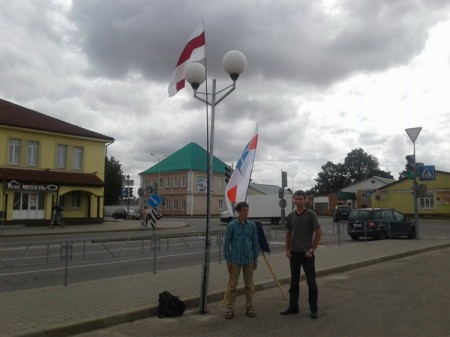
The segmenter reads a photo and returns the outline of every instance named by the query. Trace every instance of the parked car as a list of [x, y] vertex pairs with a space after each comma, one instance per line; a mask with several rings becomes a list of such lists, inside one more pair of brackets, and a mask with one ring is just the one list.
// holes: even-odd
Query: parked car
[[350, 206], [343, 205], [339, 205], [335, 207], [333, 214], [333, 221], [336, 222], [340, 221], [341, 220], [347, 220], [350, 213], [352, 209]]
[[113, 219], [120, 219], [120, 218], [124, 219], [128, 219], [128, 213], [126, 209], [122, 208], [118, 209], [116, 209], [112, 214]]
[[128, 217], [129, 219], [133, 219], [138, 220], [140, 219], [141, 213], [140, 209], [132, 209], [134, 210], [130, 210]]
[[416, 237], [415, 222], [406, 218], [406, 216], [400, 212], [392, 208], [374, 208], [370, 209], [353, 209], [350, 213], [347, 220], [347, 233], [352, 239], [357, 240], [361, 237], [368, 237], [382, 239], [403, 236], [412, 239]]

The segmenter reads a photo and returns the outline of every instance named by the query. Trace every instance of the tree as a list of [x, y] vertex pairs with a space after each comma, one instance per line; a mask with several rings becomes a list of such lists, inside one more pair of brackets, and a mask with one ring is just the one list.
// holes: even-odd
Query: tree
[[322, 171], [318, 173], [318, 177], [315, 179], [317, 183], [312, 189], [318, 194], [331, 193], [339, 190], [349, 185], [362, 181], [371, 177], [376, 176], [393, 179], [393, 176], [388, 172], [379, 169], [379, 163], [377, 158], [366, 153], [363, 149], [359, 148], [351, 151], [346, 157], [343, 164], [334, 164], [333, 162], [329, 161], [321, 167]]
[[109, 158], [105, 156], [105, 182], [104, 205], [114, 205], [119, 203], [120, 196], [122, 188], [122, 182], [125, 177], [121, 168], [120, 162], [112, 156]]
[[325, 193], [329, 193], [337, 190], [347, 185], [348, 179], [346, 176], [343, 164], [335, 164], [329, 160], [326, 164], [321, 167], [322, 171], [318, 173], [318, 177], [315, 179], [317, 183], [314, 187], [315, 191], [320, 194]]

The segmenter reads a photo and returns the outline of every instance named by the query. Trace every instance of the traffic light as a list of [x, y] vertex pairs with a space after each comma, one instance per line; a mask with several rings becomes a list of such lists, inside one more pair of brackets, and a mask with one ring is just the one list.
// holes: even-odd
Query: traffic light
[[404, 158], [407, 160], [406, 168], [405, 166], [406, 173], [405, 175], [407, 179], [415, 179], [415, 170], [416, 166], [415, 157], [414, 155], [408, 155]]
[[279, 191], [279, 198], [282, 199], [284, 198], [284, 188], [280, 188]]
[[226, 165], [225, 168], [225, 182], [228, 184], [230, 178], [232, 174], [233, 170], [230, 166]]
[[131, 187], [128, 188], [129, 193], [128, 197], [131, 198], [133, 197], [133, 188]]

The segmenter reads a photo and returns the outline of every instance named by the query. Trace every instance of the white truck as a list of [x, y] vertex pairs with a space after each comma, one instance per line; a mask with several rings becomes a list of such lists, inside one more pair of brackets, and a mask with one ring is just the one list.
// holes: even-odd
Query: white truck
[[[278, 194], [262, 194], [260, 195], [248, 195], [246, 201], [249, 205], [249, 218], [253, 220], [269, 220], [273, 224], [279, 224], [281, 219], [281, 214], [280, 199]], [[285, 213], [286, 217], [293, 209], [292, 197], [292, 193], [285, 193], [284, 198], [286, 201]], [[225, 223], [229, 223], [234, 217], [230, 211], [226, 210], [220, 214], [220, 221]]]

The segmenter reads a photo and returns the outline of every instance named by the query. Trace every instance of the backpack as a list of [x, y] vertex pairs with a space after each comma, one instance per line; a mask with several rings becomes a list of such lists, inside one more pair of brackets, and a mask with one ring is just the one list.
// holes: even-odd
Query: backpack
[[164, 291], [159, 294], [159, 301], [158, 314], [159, 318], [168, 317], [174, 317], [181, 316], [184, 312], [186, 307], [184, 302], [179, 299], [178, 297], [173, 295], [167, 291]]

